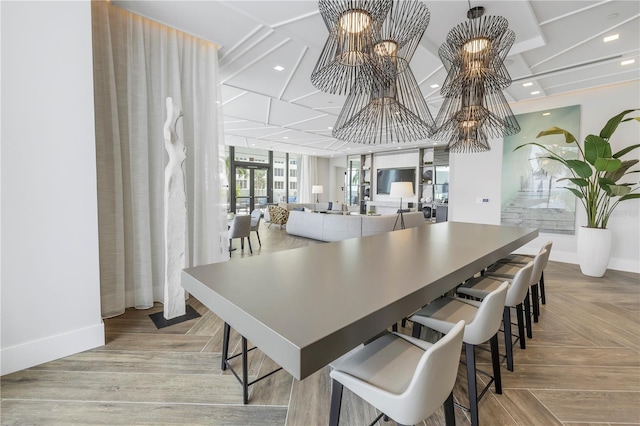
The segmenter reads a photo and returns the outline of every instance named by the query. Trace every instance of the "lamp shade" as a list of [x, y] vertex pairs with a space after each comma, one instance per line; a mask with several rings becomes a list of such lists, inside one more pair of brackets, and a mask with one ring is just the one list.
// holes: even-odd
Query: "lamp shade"
[[413, 186], [413, 182], [392, 182], [390, 187], [390, 191], [389, 196], [396, 198], [408, 198], [414, 196]]
[[311, 190], [312, 194], [322, 194], [323, 192], [323, 186], [321, 185], [313, 185]]

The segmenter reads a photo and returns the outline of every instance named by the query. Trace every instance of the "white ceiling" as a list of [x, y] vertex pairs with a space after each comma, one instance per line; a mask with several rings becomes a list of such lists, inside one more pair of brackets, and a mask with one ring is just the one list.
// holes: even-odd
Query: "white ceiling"
[[[203, 1], [113, 0], [115, 5], [218, 44], [223, 101], [225, 142], [230, 145], [321, 156], [362, 153], [393, 148], [389, 145], [377, 146], [349, 143], [331, 138], [331, 129], [346, 97], [320, 92], [311, 85], [310, 76], [328, 35], [315, 0]], [[517, 38], [505, 63], [514, 83], [504, 92], [509, 103], [640, 79], [640, 1], [616, 1], [494, 0], [489, 1], [471, 1], [471, 6], [484, 6], [488, 15], [497, 15], [506, 17]], [[438, 88], [430, 88], [435, 84], [442, 85], [447, 75], [437, 54], [449, 30], [465, 20], [469, 5], [467, 0], [425, 1], [432, 19], [410, 64], [434, 118], [442, 101]], [[402, 147], [433, 146], [432, 140], [398, 144]], [[603, 43], [603, 37], [619, 33], [619, 40]], [[635, 58], [635, 63], [623, 67], [620, 62]], [[284, 67], [283, 71], [273, 70], [276, 65]], [[533, 86], [523, 87], [525, 82], [532, 82]]]

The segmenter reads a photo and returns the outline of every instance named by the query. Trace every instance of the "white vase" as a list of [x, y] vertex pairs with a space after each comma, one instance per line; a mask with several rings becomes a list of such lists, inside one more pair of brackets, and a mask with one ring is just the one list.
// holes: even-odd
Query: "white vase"
[[612, 232], [608, 229], [582, 227], [578, 229], [577, 248], [578, 259], [581, 271], [585, 275], [595, 277], [602, 277], [606, 270], [610, 259], [612, 240]]

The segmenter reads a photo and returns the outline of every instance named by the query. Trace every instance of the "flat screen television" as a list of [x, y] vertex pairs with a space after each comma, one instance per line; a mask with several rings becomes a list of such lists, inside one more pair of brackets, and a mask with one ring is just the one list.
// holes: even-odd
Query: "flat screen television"
[[392, 181], [393, 182], [411, 182], [415, 193], [416, 168], [390, 168], [388, 169], [377, 169], [377, 194], [389, 194]]

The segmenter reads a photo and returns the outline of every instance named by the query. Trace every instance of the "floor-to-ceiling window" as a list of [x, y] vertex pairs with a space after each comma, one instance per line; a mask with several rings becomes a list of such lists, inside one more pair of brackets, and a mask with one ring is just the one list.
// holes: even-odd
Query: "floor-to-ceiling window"
[[299, 163], [300, 159], [298, 155], [233, 146], [227, 148], [227, 170], [230, 187], [228, 205], [228, 211], [246, 215], [256, 208], [264, 211], [269, 203], [288, 202], [298, 202]]
[[360, 185], [364, 184], [364, 181], [361, 176], [361, 155], [351, 156], [347, 157], [347, 170], [344, 179], [344, 192], [345, 198], [344, 202], [350, 205], [358, 205], [360, 202]]
[[264, 210], [272, 198], [271, 185], [272, 156], [271, 152], [240, 147], [229, 147], [228, 165], [230, 188], [229, 210], [239, 214], [248, 214], [255, 209]]
[[287, 174], [287, 155], [284, 153], [273, 153], [273, 202], [285, 202], [287, 198], [287, 181], [288, 183]]
[[287, 201], [292, 203], [298, 201], [298, 171], [299, 157], [292, 154], [288, 154], [288, 196]]

